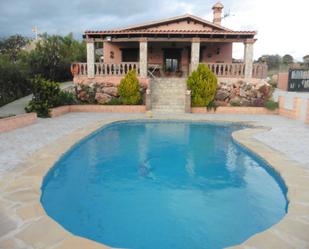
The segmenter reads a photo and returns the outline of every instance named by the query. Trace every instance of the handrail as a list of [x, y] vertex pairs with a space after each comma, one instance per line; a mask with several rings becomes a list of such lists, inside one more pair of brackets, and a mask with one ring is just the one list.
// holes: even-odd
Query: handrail
[[[205, 63], [213, 73], [214, 73], [219, 77], [225, 77], [240, 78], [245, 76], [245, 64], [243, 63]], [[258, 78], [263, 79], [267, 77], [267, 65], [264, 63], [255, 63], [253, 64], [252, 73], [252, 77], [254, 78]]]
[[[121, 63], [117, 64], [111, 63], [96, 63], [94, 64], [95, 76], [116, 75], [125, 75], [131, 70], [135, 70], [139, 75], [139, 63], [133, 62], [128, 62], [124, 63]], [[88, 71], [87, 70], [87, 63], [73, 63], [71, 66], [71, 71], [74, 76], [76, 75], [87, 76]]]
[[123, 75], [127, 74], [130, 70], [135, 70], [139, 75], [139, 63], [135, 62], [126, 62], [124, 63], [115, 64], [113, 63], [95, 63], [95, 75], [100, 75], [98, 76], [105, 75]]
[[[110, 76], [114, 75], [117, 76], [121, 76], [127, 74], [131, 70], [135, 70], [139, 76], [140, 71], [140, 67], [138, 62], [124, 62], [119, 64], [111, 63], [95, 63], [94, 66], [95, 72], [95, 76], [106, 76], [106, 75]], [[241, 78], [245, 76], [245, 63], [205, 63], [210, 69], [214, 73], [219, 77]], [[267, 65], [264, 63], [254, 63], [252, 70], [252, 77], [254, 78], [265, 79], [267, 76]], [[71, 71], [74, 76], [76, 75], [87, 76], [88, 71], [87, 68], [87, 63], [73, 63], [71, 66]], [[154, 70], [148, 69], [148, 74], [155, 79]]]

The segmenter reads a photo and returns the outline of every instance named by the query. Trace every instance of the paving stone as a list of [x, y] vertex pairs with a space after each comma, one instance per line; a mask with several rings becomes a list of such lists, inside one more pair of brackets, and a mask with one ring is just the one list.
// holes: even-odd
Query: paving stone
[[35, 190], [31, 189], [27, 190], [22, 190], [11, 193], [5, 196], [6, 199], [17, 202], [22, 202], [26, 203], [27, 202], [31, 202], [39, 200], [40, 197], [39, 197], [38, 193], [35, 192]]
[[31, 246], [36, 249], [41, 249], [50, 247], [59, 243], [71, 235], [66, 231], [59, 225], [51, 219], [47, 217], [44, 217], [33, 223], [23, 230], [16, 235], [17, 238], [25, 242], [26, 244]]
[[34, 203], [36, 204], [26, 206], [21, 208], [17, 209], [17, 213], [20, 218], [24, 220], [34, 219], [40, 217], [45, 214], [45, 212], [43, 208], [40, 203]]
[[12, 219], [8, 217], [9, 216], [0, 212], [0, 238], [5, 235], [6, 235], [10, 232], [15, 230], [17, 227], [16, 222], [12, 220]]
[[54, 249], [76, 249], [106, 249], [111, 248], [101, 244], [85, 239], [77, 237], [74, 237], [66, 239], [57, 246]]

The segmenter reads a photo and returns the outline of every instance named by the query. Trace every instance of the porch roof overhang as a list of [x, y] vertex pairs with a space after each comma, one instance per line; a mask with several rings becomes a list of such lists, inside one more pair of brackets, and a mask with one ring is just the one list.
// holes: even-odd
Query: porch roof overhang
[[142, 38], [147, 38], [148, 41], [154, 41], [161, 42], [165, 41], [182, 42], [188, 42], [192, 41], [192, 38], [200, 38], [201, 42], [238, 42], [255, 41], [254, 36], [255, 38], [256, 32], [254, 31], [216, 31], [194, 30], [109, 30], [105, 31], [86, 31], [83, 36], [84, 40], [102, 41], [125, 42], [135, 41], [138, 42]]

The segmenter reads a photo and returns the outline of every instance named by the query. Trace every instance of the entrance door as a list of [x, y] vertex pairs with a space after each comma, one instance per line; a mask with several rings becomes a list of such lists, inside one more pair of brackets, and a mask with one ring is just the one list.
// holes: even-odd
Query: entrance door
[[181, 58], [181, 49], [165, 49], [164, 52], [164, 68], [166, 72], [177, 72], [180, 70]]

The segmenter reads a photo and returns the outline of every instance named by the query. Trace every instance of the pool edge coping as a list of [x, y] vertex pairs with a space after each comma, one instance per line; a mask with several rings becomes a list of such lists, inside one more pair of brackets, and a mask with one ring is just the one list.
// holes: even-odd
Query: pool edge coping
[[[152, 119], [144, 118], [111, 118], [95, 122], [88, 126], [77, 130], [57, 140], [35, 152], [19, 167], [5, 175], [1, 180], [0, 187], [3, 192], [0, 197], [0, 211], [7, 210], [5, 214], [19, 225], [5, 237], [1, 238], [0, 245], [12, 245], [16, 243], [29, 245], [35, 248], [70, 249], [95, 249], [112, 248], [72, 234], [47, 215], [41, 205], [41, 186], [47, 173], [59, 159], [64, 154], [76, 144], [97, 130], [115, 122], [141, 120], [179, 120], [196, 122], [200, 121], [209, 122], [230, 122], [254, 125], [254, 122], [209, 120], [205, 117], [195, 120], [189, 118], [173, 118], [169, 119], [165, 118]], [[309, 196], [306, 196], [306, 190], [309, 194], [309, 170], [259, 141], [254, 138], [256, 134], [269, 130], [266, 126], [262, 129], [259, 125], [258, 128], [247, 128], [233, 132], [232, 136], [234, 140], [263, 159], [281, 176], [288, 189], [287, 196], [289, 203], [289, 209], [287, 215], [278, 223], [263, 232], [254, 235], [240, 245], [229, 248], [296, 248], [306, 248], [309, 244], [309, 219], [303, 218], [309, 214]]]

